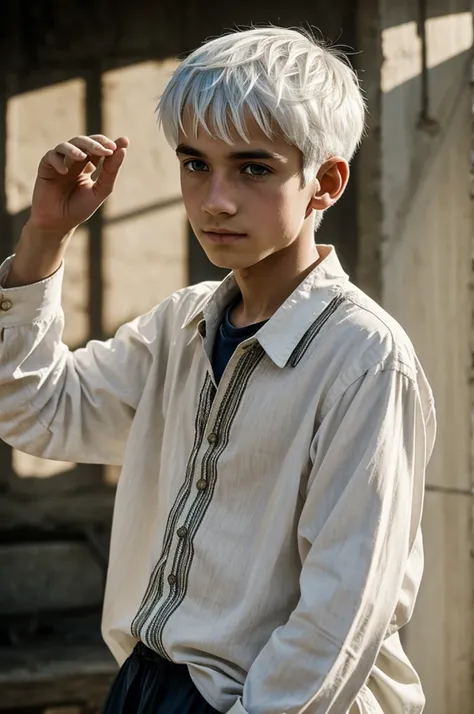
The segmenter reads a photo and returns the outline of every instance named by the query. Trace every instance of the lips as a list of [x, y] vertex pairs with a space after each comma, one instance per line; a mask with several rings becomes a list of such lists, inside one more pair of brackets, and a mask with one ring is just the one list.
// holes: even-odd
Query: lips
[[211, 242], [216, 243], [232, 243], [239, 240], [243, 239], [247, 234], [243, 233], [238, 233], [227, 230], [221, 229], [218, 230], [214, 229], [209, 231], [203, 231], [206, 236]]
[[210, 229], [203, 231], [207, 234], [226, 235], [231, 235], [236, 236], [240, 235], [242, 236], [246, 234], [232, 230], [226, 229], [219, 229], [215, 228], [217, 229]]

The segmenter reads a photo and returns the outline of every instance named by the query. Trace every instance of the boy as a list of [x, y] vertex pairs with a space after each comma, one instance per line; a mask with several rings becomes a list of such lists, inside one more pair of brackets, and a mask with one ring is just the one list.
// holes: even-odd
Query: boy
[[[77, 137], [47, 153], [40, 163], [30, 214], [15, 255], [2, 266], [0, 390], [1, 436], [14, 447], [47, 458], [123, 465], [117, 493], [103, 621], [103, 637], [122, 666], [103, 711], [108, 713], [171, 714], [226, 712], [230, 714], [394, 714], [422, 712], [424, 701], [419, 680], [402, 649], [398, 632], [411, 616], [422, 572], [421, 515], [425, 470], [433, 445], [435, 425], [432, 394], [406, 334], [391, 317], [347, 280], [332, 246], [314, 244], [314, 232], [324, 213], [342, 195], [349, 177], [348, 163], [360, 140], [364, 122], [364, 105], [356, 77], [343, 59], [298, 31], [266, 27], [224, 36], [201, 47], [179, 66], [160, 100], [159, 111], [164, 130], [180, 161], [183, 200], [195, 235], [212, 262], [232, 271], [221, 284], [205, 283], [179, 291], [146, 315], [120, 328], [113, 339], [71, 353], [61, 341], [63, 319], [60, 304], [62, 260], [72, 234], [110, 194], [129, 145], [127, 138]], [[102, 168], [96, 183], [90, 177], [102, 158]]]

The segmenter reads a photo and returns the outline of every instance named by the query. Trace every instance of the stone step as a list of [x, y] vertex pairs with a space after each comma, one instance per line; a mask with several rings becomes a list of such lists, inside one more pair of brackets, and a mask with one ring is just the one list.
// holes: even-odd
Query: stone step
[[53, 541], [47, 542], [0, 545], [0, 612], [1, 616], [35, 612], [72, 610], [100, 606], [103, 597], [105, 569], [86, 542]]
[[63, 645], [54, 647], [49, 646], [33, 648], [0, 648], [0, 711], [27, 708], [42, 707], [55, 711], [53, 707], [74, 708], [90, 712], [100, 710], [117, 670], [117, 666], [105, 645], [100, 643], [96, 645], [80, 646]]
[[85, 524], [110, 527], [112, 516], [115, 493], [115, 488], [103, 488], [93, 491], [86, 491], [72, 494], [52, 493], [46, 495], [2, 493], [0, 500], [0, 534], [27, 529], [38, 529], [49, 531], [61, 528], [76, 529]]

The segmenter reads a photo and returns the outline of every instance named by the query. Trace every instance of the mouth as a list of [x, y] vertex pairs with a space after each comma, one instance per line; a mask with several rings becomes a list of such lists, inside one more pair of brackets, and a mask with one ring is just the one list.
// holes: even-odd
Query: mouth
[[227, 244], [236, 242], [244, 238], [248, 235], [244, 233], [236, 233], [224, 230], [214, 230], [210, 231], [202, 231], [208, 240], [213, 243], [220, 244]]

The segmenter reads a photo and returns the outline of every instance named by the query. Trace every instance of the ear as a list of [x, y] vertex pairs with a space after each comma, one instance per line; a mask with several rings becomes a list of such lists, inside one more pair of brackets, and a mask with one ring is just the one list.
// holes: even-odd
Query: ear
[[345, 190], [349, 179], [350, 171], [348, 163], [346, 160], [340, 157], [332, 157], [323, 163], [319, 169], [316, 177], [314, 193], [311, 198], [310, 208], [319, 211], [324, 210], [335, 204]]

